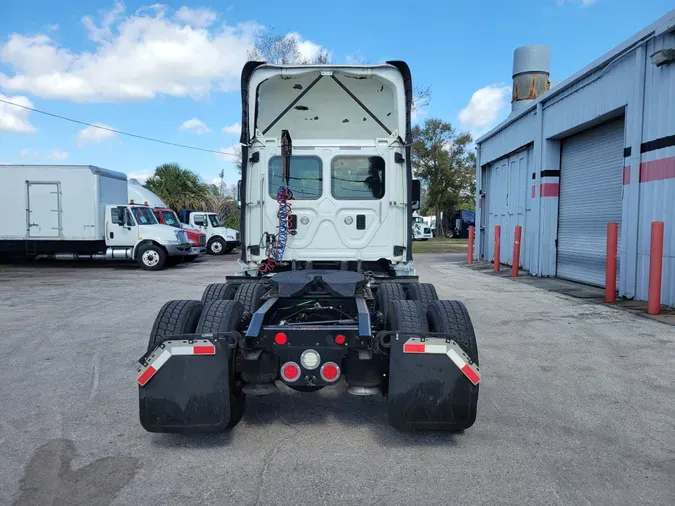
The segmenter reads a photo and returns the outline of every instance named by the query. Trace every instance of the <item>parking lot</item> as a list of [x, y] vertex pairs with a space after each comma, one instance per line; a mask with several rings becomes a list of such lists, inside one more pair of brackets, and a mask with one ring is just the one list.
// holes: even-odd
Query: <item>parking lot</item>
[[463, 254], [416, 255], [416, 265], [422, 280], [434, 283], [441, 298], [465, 300], [476, 328], [482, 377], [476, 425], [462, 434], [396, 432], [387, 423], [383, 398], [360, 398], [347, 395], [343, 385], [307, 395], [282, 388], [280, 394], [250, 399], [243, 421], [229, 434], [190, 437], [146, 433], [139, 424], [135, 361], [143, 354], [156, 312], [168, 299], [200, 298], [206, 284], [220, 280], [237, 268], [233, 254], [155, 273], [142, 271], [132, 265], [43, 264], [0, 267], [0, 402], [0, 504], [39, 505], [230, 504], [234, 505], [341, 504], [405, 505], [414, 504], [674, 504], [675, 495], [675, 328], [623, 312], [466, 269], [460, 265]]

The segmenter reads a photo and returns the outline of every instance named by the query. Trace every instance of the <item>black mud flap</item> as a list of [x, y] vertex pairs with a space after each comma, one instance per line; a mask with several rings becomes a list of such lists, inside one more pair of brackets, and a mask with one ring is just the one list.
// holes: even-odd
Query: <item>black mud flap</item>
[[149, 432], [198, 433], [222, 431], [227, 428], [231, 418], [230, 369], [233, 337], [222, 337], [199, 339], [193, 335], [191, 339], [185, 339], [181, 336], [171, 336], [157, 348], [143, 357], [138, 372], [140, 423]]
[[472, 426], [476, 418], [480, 373], [478, 367], [472, 363], [467, 354], [449, 337], [435, 334], [431, 337], [423, 337], [419, 334], [405, 333], [400, 332], [390, 335], [390, 354], [387, 407], [389, 421], [396, 428], [402, 430], [439, 430], [460, 431]]

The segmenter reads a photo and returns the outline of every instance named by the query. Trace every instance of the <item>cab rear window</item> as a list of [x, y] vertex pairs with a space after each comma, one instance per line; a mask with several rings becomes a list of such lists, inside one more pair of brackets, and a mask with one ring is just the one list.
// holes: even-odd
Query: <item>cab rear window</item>
[[[313, 156], [291, 156], [290, 161], [290, 165], [288, 186], [293, 194], [293, 198], [297, 200], [314, 200], [320, 198], [322, 194], [322, 163], [320, 158]], [[277, 193], [280, 187], [286, 183], [282, 179], [282, 156], [271, 157], [269, 164], [269, 194], [272, 198], [276, 198]]]
[[384, 159], [378, 156], [339, 156], [332, 159], [331, 167], [331, 190], [333, 198], [343, 200], [378, 200], [384, 197], [385, 189], [385, 164]]

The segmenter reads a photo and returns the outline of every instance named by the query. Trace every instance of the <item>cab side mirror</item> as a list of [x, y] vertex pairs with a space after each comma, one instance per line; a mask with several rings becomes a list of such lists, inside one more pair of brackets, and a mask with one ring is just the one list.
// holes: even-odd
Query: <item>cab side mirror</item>
[[415, 178], [412, 182], [411, 210], [419, 210], [421, 206], [421, 181]]

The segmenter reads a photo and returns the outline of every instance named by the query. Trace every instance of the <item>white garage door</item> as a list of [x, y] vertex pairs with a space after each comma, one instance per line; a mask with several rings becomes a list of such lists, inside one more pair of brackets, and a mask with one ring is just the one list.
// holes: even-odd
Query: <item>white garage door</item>
[[606, 233], [609, 222], [621, 223], [622, 214], [624, 123], [622, 118], [565, 139], [562, 144], [559, 201], [557, 272], [559, 277], [603, 287], [605, 282]]

